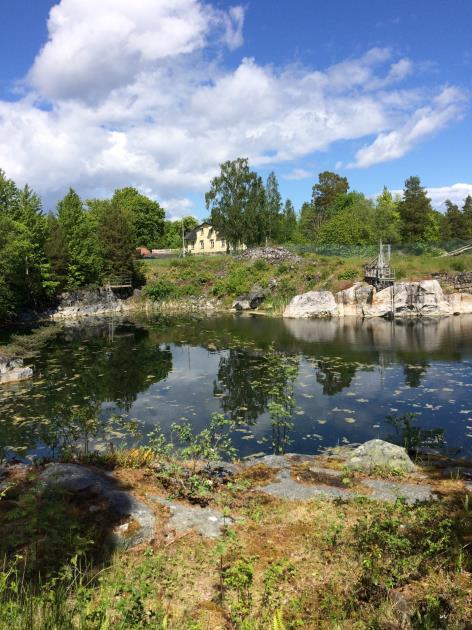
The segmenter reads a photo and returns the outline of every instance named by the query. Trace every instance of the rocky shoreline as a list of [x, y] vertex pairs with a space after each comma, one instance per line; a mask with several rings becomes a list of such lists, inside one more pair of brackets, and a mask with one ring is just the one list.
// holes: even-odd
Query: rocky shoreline
[[351, 287], [335, 294], [329, 291], [311, 291], [294, 297], [284, 311], [283, 317], [288, 318], [349, 317], [369, 318], [374, 317], [392, 318], [431, 317], [456, 315], [472, 313], [472, 294], [464, 292], [445, 294], [437, 280], [426, 280], [422, 281], [398, 283], [391, 287], [378, 291], [372, 286], [364, 282], [358, 282]]

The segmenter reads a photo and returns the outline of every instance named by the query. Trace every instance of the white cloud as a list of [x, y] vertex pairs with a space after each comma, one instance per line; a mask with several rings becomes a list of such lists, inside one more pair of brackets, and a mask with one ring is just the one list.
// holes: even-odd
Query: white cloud
[[49, 39], [37, 56], [29, 74], [29, 80], [42, 96], [50, 99], [65, 98], [79, 98], [85, 100], [94, 100], [106, 96], [111, 90], [130, 84], [142, 72], [152, 69], [158, 63], [173, 57], [192, 53], [203, 48], [213, 30], [222, 30], [224, 39], [231, 49], [242, 44], [242, 27], [245, 13], [241, 7], [233, 7], [226, 13], [214, 9], [197, 0], [117, 0], [62, 0], [51, 9], [48, 22]]
[[[314, 152], [327, 150], [334, 142], [377, 136], [373, 144], [358, 151], [356, 166], [364, 166], [403, 155], [419, 141], [459, 116], [464, 97], [455, 87], [445, 88], [430, 102], [421, 88], [402, 88], [396, 85], [412, 72], [413, 64], [407, 59], [397, 59], [389, 49], [374, 48], [358, 58], [351, 58], [323, 70], [294, 65], [285, 67], [261, 66], [253, 59], [244, 58], [234, 70], [225, 68], [223, 50], [241, 45], [245, 11], [238, 5], [223, 11], [199, 0], [63, 0], [50, 11], [48, 42], [38, 54], [25, 82], [25, 94], [16, 102], [0, 101], [0, 167], [20, 184], [27, 182], [50, 201], [62, 194], [72, 184], [84, 197], [108, 194], [116, 187], [132, 185], [159, 199], [167, 199], [173, 216], [188, 212], [185, 205], [193, 192], [204, 193], [222, 161], [245, 155], [254, 167], [298, 160]], [[285, 177], [294, 179], [311, 175], [299, 167]]]
[[310, 178], [310, 177], [314, 177], [314, 173], [309, 171], [302, 168], [296, 168], [291, 171], [291, 172], [284, 175], [283, 176], [284, 179], [289, 180], [300, 180]]
[[461, 114], [465, 99], [464, 95], [457, 88], [446, 87], [432, 101], [430, 105], [415, 110], [405, 124], [391, 131], [380, 133], [373, 143], [362, 148], [356, 153], [356, 161], [349, 166], [366, 167], [379, 163], [399, 158], [406, 154], [419, 142], [428, 136], [436, 133]]
[[[467, 196], [472, 194], [472, 183], [456, 183], [451, 185], [439, 187], [432, 187], [426, 188], [427, 194], [431, 200], [433, 207], [441, 211], [445, 210], [444, 202], [448, 199], [460, 207], [462, 207], [464, 201]], [[401, 190], [394, 190], [393, 194], [401, 195], [403, 191]]]

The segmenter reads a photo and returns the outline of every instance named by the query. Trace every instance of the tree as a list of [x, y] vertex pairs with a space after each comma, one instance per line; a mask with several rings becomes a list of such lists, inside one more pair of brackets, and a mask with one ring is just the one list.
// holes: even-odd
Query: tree
[[30, 291], [28, 259], [32, 256], [33, 247], [26, 227], [14, 220], [5, 213], [0, 213], [0, 320], [14, 315], [21, 307], [26, 306], [31, 298]]
[[374, 241], [375, 227], [374, 207], [372, 202], [361, 193], [354, 192], [339, 196], [336, 202], [336, 211], [330, 219], [324, 222], [318, 231], [317, 236], [317, 243], [323, 244], [358, 245], [369, 244]]
[[314, 231], [316, 232], [322, 224], [332, 216], [332, 210], [338, 196], [347, 193], [349, 189], [349, 184], [346, 177], [342, 177], [335, 173], [328, 171], [324, 171], [319, 174], [318, 179], [318, 183], [313, 186], [312, 191], [312, 205], [314, 209]]
[[267, 179], [265, 190], [265, 224], [266, 222], [265, 228], [266, 238], [269, 240], [277, 240], [280, 235], [281, 225], [282, 200], [279, 190], [277, 177], [274, 172], [271, 172]]
[[442, 236], [445, 240], [450, 239], [467, 239], [466, 233], [465, 222], [463, 213], [457, 204], [452, 203], [448, 198], [445, 202], [446, 210], [443, 221], [442, 232]]
[[400, 239], [400, 217], [398, 209], [398, 202], [394, 200], [390, 191], [384, 186], [382, 193], [377, 197], [375, 211], [375, 240], [381, 240], [385, 243], [398, 243]]
[[134, 241], [135, 247], [143, 246], [151, 249], [157, 247], [160, 239], [164, 231], [164, 222], [165, 212], [158, 202], [151, 199], [140, 193], [137, 189], [131, 187], [127, 187], [115, 191], [112, 201], [115, 205], [119, 205], [128, 215], [134, 234]]
[[261, 179], [249, 167], [247, 158], [238, 158], [233, 161], [228, 161], [220, 165], [220, 174], [211, 180], [211, 189], [205, 194], [206, 208], [211, 211], [211, 221], [217, 231], [221, 233], [233, 249], [237, 248], [241, 243], [252, 244], [260, 243], [264, 237], [263, 218], [265, 199], [265, 194]]
[[64, 234], [64, 231], [57, 217], [50, 212], [47, 217], [47, 236], [44, 247], [45, 254], [49, 264], [52, 276], [57, 284], [58, 288], [63, 289], [67, 284], [69, 257], [67, 245]]
[[135, 246], [134, 235], [129, 214], [123, 207], [119, 200], [113, 199], [102, 204], [98, 209], [97, 218], [97, 228], [100, 245], [102, 278], [106, 279], [113, 276], [134, 277], [134, 264]]
[[7, 178], [5, 172], [0, 169], [0, 213], [8, 216], [13, 219], [16, 219], [16, 214], [19, 191], [13, 180]]
[[299, 227], [301, 235], [306, 241], [310, 242], [314, 242], [316, 236], [316, 232], [318, 225], [316, 211], [312, 203], [304, 202], [301, 208], [300, 213]]
[[464, 238], [467, 240], [472, 239], [472, 196], [468, 195], [464, 201], [463, 209], [464, 231]]
[[281, 234], [280, 234], [282, 242], [289, 242], [294, 240], [296, 235], [297, 227], [297, 219], [294, 207], [290, 199], [287, 199], [285, 203], [282, 217], [281, 226]]
[[62, 233], [68, 251], [68, 266], [66, 282], [66, 288], [74, 289], [98, 282], [100, 275], [100, 263], [99, 244], [97, 238], [96, 227], [90, 214], [86, 213], [81, 199], [71, 187], [66, 196], [58, 203], [57, 210], [58, 218]]
[[[173, 220], [166, 220], [164, 223], [164, 230], [158, 241], [157, 248], [163, 248], [178, 249], [182, 247], [182, 230], [185, 234], [198, 226], [198, 221], [192, 216], [186, 216], [181, 219]], [[182, 228], [182, 222], [183, 224], [183, 231]]]
[[399, 212], [402, 223], [401, 228], [401, 234], [403, 242], [422, 242], [429, 240], [428, 228], [430, 228], [432, 223], [432, 209], [430, 200], [427, 196], [425, 190], [421, 185], [420, 178], [415, 175], [406, 180], [403, 192], [403, 196], [399, 204]]

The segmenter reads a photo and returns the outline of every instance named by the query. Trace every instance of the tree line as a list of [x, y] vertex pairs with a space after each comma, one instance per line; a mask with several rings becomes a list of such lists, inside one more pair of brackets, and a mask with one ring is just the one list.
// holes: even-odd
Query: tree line
[[[136, 247], [177, 247], [181, 245], [181, 224], [166, 220], [163, 208], [156, 202], [131, 187], [116, 190], [111, 198], [82, 200], [72, 188], [58, 203], [55, 212], [44, 213], [39, 196], [27, 185], [20, 188], [0, 170], [0, 321], [12, 317], [25, 307], [41, 308], [62, 291], [102, 285], [110, 276], [124, 276], [137, 279]], [[187, 230], [196, 226], [197, 222], [193, 217], [186, 217], [183, 224]]]
[[[184, 217], [183, 221], [166, 221], [164, 209], [158, 203], [131, 187], [117, 189], [111, 198], [82, 200], [72, 188], [57, 204], [55, 212], [44, 213], [39, 196], [27, 185], [20, 188], [0, 170], [0, 321], [13, 316], [24, 307], [41, 308], [62, 291], [102, 285], [110, 276], [126, 276], [138, 281], [139, 271], [136, 265], [136, 248], [181, 248], [183, 228], [186, 233], [199, 223], [194, 217]], [[358, 191], [350, 191], [348, 179], [330, 171], [321, 172], [313, 186], [311, 199], [303, 204], [298, 214], [289, 199], [282, 200], [276, 175], [272, 172], [264, 183], [244, 157], [223, 163], [204, 198], [214, 227], [224, 235], [230, 247], [236, 248], [241, 243], [251, 246], [272, 243], [363, 245], [375, 243], [380, 239], [390, 243], [426, 243], [452, 239], [472, 240], [472, 196], [465, 198], [462, 208], [448, 200], [444, 215], [434, 209], [418, 177], [407, 178], [402, 196], [395, 197], [386, 188], [374, 201]]]
[[382, 240], [389, 243], [430, 243], [455, 239], [472, 240], [472, 196], [467, 196], [461, 209], [447, 199], [445, 215], [433, 208], [419, 177], [413, 176], [406, 180], [402, 195], [394, 196], [386, 187], [374, 201], [360, 192], [350, 190], [348, 179], [330, 171], [320, 172], [317, 182], [313, 185], [311, 200], [303, 203], [298, 216], [290, 199], [282, 201], [276, 176], [272, 171], [264, 185], [261, 177], [251, 169], [247, 159], [239, 158], [221, 165], [219, 175], [212, 180], [210, 189], [205, 196], [207, 209], [210, 213], [210, 220], [217, 229], [223, 233], [232, 247], [236, 247], [242, 242], [249, 246], [267, 243], [281, 243], [359, 245], [372, 244]]

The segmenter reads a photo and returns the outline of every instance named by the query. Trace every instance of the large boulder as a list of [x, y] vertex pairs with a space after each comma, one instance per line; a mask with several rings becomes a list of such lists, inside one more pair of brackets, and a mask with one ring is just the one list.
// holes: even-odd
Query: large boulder
[[377, 469], [390, 470], [393, 472], [414, 472], [416, 467], [403, 447], [378, 439], [373, 439], [363, 444], [354, 450], [346, 463], [347, 467], [355, 470], [359, 470], [367, 472], [372, 472]]
[[33, 372], [32, 368], [23, 366], [23, 360], [19, 358], [10, 358], [0, 354], [0, 383], [8, 383], [20, 381], [28, 379], [33, 376]]
[[391, 287], [373, 293], [371, 302], [367, 302], [363, 307], [364, 317], [383, 316], [408, 317], [452, 315], [453, 310], [444, 295], [438, 280], [425, 280], [418, 282], [412, 282], [398, 283]]
[[338, 306], [332, 293], [328, 291], [311, 291], [309, 292], [295, 296], [284, 310], [283, 317], [288, 318], [306, 318], [339, 316], [339, 311]]
[[355, 316], [362, 317], [364, 313], [364, 305], [370, 303], [374, 292], [374, 288], [366, 282], [357, 282], [351, 287], [341, 291], [336, 294], [336, 301], [338, 305], [340, 316]]

